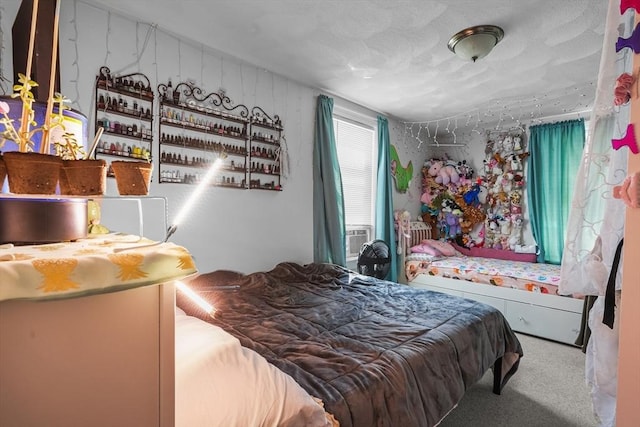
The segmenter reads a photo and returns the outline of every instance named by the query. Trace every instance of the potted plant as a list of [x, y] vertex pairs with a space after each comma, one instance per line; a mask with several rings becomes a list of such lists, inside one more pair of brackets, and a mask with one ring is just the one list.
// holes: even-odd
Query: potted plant
[[33, 151], [34, 144], [33, 137], [38, 132], [42, 133], [42, 144], [47, 144], [49, 131], [54, 128], [62, 126], [64, 103], [63, 97], [57, 93], [55, 100], [58, 104], [58, 113], [53, 117], [49, 117], [46, 123], [39, 127], [31, 129], [31, 125], [35, 125], [33, 105], [34, 99], [31, 89], [38, 85], [20, 72], [19, 77], [19, 84], [14, 86], [14, 92], [11, 97], [20, 99], [23, 105], [19, 128], [14, 127], [14, 120], [9, 117], [10, 108], [8, 103], [0, 101], [0, 124], [4, 125], [4, 130], [0, 135], [0, 148], [2, 148], [7, 140], [14, 141], [18, 147], [17, 151], [4, 152], [3, 155], [10, 191], [17, 194], [54, 194], [57, 187], [62, 160], [59, 156], [48, 154], [44, 151], [37, 153]]
[[[63, 161], [60, 173], [59, 184], [60, 182], [60, 193], [64, 195], [85, 196], [90, 196], [101, 195], [105, 193], [106, 187], [107, 164], [105, 160], [101, 159], [93, 159], [89, 158], [90, 153], [86, 154], [82, 146], [77, 141], [73, 134], [65, 132], [60, 136], [62, 137], [54, 142], [55, 152]], [[96, 139], [99, 138], [100, 131]]]
[[147, 195], [149, 191], [153, 167], [148, 158], [146, 160], [136, 161], [123, 161], [115, 160], [111, 162], [111, 167], [115, 176], [118, 191], [120, 195]]
[[3, 158], [2, 153], [0, 153], [0, 192], [2, 187], [3, 186], [6, 175], [6, 167]]
[[[3, 156], [6, 167], [10, 192], [15, 193], [54, 195], [58, 184], [60, 171], [63, 162], [61, 157], [50, 153], [52, 142], [51, 131], [60, 127], [64, 132], [64, 97], [58, 93], [54, 93], [58, 48], [58, 37], [60, 0], [56, 0], [56, 4], [53, 29], [53, 42], [48, 98], [43, 121], [39, 126], [35, 120], [33, 88], [39, 85], [31, 77], [36, 32], [38, 19], [38, 2], [34, 2], [33, 7], [25, 74], [18, 73], [18, 84], [14, 85], [11, 98], [18, 98], [21, 102], [21, 114], [19, 120], [19, 128], [14, 127], [14, 121], [8, 114], [10, 110], [8, 102], [0, 102], [0, 124], [4, 125], [4, 130], [0, 135], [0, 150], [9, 139], [17, 144], [17, 151], [5, 152]], [[41, 133], [40, 148], [38, 153], [34, 151], [34, 137], [37, 132]], [[52, 111], [55, 102], [58, 109], [57, 114]]]

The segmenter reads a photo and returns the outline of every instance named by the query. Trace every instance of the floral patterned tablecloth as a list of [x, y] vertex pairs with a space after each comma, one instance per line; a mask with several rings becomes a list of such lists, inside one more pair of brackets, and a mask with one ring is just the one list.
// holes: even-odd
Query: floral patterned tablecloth
[[64, 298], [116, 291], [166, 282], [183, 278], [197, 272], [193, 258], [185, 248], [169, 242], [156, 242], [137, 236], [122, 234], [106, 234], [70, 242], [23, 246], [0, 245], [0, 301], [15, 299], [43, 299]]

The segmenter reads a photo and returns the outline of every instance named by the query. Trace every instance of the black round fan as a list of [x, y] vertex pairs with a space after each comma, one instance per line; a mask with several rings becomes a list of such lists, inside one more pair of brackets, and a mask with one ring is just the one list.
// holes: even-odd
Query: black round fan
[[390, 270], [391, 264], [391, 258], [390, 249], [386, 242], [382, 240], [373, 240], [362, 245], [360, 249], [357, 264], [358, 272], [365, 275], [375, 277], [379, 279], [384, 279]]

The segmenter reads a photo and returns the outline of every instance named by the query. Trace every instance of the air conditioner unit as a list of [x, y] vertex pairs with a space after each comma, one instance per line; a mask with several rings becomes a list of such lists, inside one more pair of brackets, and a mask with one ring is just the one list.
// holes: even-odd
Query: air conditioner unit
[[351, 228], [347, 228], [346, 233], [346, 254], [347, 260], [354, 259], [358, 257], [361, 246], [366, 242], [370, 241], [371, 237], [371, 226], [358, 226]]

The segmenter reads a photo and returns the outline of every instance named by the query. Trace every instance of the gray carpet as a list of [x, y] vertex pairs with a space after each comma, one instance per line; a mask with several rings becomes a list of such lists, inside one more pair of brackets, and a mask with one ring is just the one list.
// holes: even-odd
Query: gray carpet
[[510, 380], [499, 396], [492, 393], [492, 372], [490, 371], [476, 384], [469, 389], [457, 407], [441, 423], [439, 427], [595, 427], [599, 424], [593, 415], [589, 391], [584, 379], [584, 368], [585, 356], [578, 348], [525, 335], [518, 333], [524, 352], [518, 371]]

